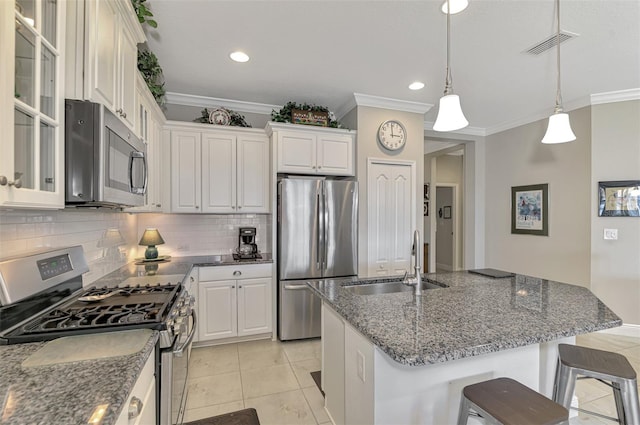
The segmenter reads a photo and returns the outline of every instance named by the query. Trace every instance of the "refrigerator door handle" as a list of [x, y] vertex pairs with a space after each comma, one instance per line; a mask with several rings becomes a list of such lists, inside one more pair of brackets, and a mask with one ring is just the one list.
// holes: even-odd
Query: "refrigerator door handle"
[[316, 207], [316, 219], [318, 222], [318, 233], [316, 237], [316, 250], [317, 254], [316, 267], [320, 271], [322, 268], [322, 255], [321, 255], [323, 243], [322, 241], [323, 229], [321, 218], [321, 212], [322, 208], [321, 201], [321, 193], [316, 193], [316, 200], [317, 198]]
[[328, 216], [329, 217], [326, 189], [323, 181], [323, 230], [324, 234], [323, 253], [323, 270], [327, 271], [328, 263], [328, 252], [329, 232]]

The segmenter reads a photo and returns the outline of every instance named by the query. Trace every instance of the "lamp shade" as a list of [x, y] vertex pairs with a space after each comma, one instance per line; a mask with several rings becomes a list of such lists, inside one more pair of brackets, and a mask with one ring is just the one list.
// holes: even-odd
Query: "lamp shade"
[[574, 141], [576, 137], [571, 128], [568, 113], [559, 112], [550, 116], [549, 119], [547, 130], [541, 142], [544, 144], [556, 144]]
[[464, 115], [461, 108], [459, 96], [454, 94], [444, 95], [440, 100], [438, 114], [432, 130], [441, 132], [458, 130], [465, 127], [469, 124]]
[[151, 246], [159, 245], [165, 243], [163, 239], [160, 234], [156, 228], [147, 228], [144, 233], [138, 245]]
[[441, 11], [446, 14], [447, 13], [447, 9], [450, 8], [450, 12], [451, 14], [455, 14], [460, 12], [467, 8], [468, 4], [468, 0], [449, 0], [449, 5], [447, 5], [447, 1], [444, 2], [441, 7]]

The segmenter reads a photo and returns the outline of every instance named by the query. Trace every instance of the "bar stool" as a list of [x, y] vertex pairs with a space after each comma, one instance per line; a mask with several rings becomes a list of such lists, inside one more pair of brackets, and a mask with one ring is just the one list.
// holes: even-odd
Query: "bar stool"
[[568, 410], [542, 395], [522, 384], [510, 378], [498, 378], [467, 386], [463, 389], [457, 425], [466, 425], [471, 408], [482, 417], [487, 424], [520, 425], [550, 425], [563, 423], [568, 421]]
[[[633, 425], [640, 424], [640, 409], [639, 404], [636, 372], [626, 358], [621, 354], [589, 348], [565, 344], [558, 344], [559, 355], [555, 378], [553, 399], [569, 410], [574, 392], [576, 379], [593, 378], [611, 387], [613, 391], [619, 423]], [[616, 419], [595, 413], [595, 415], [615, 420]], [[583, 409], [575, 409], [594, 414]]]

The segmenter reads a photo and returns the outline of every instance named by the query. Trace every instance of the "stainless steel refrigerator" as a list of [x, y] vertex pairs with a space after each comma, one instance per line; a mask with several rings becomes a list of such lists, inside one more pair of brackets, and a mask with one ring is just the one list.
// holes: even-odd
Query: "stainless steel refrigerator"
[[357, 275], [357, 211], [358, 197], [357, 182], [350, 180], [332, 180], [321, 178], [296, 178], [281, 178], [278, 183], [278, 268], [279, 300], [278, 305], [279, 339], [290, 340], [316, 337], [320, 337], [320, 301], [303, 282], [294, 282], [299, 280], [351, 276]]

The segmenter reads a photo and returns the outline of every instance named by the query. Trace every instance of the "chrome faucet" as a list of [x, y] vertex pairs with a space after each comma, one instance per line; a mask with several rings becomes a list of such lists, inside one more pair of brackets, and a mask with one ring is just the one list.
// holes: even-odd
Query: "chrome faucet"
[[423, 291], [422, 285], [421, 270], [422, 249], [422, 245], [420, 239], [420, 235], [418, 230], [414, 230], [413, 241], [412, 254], [414, 258], [414, 266], [415, 274], [411, 276], [407, 276], [407, 271], [402, 282], [408, 285], [415, 286], [415, 295], [422, 295]]

